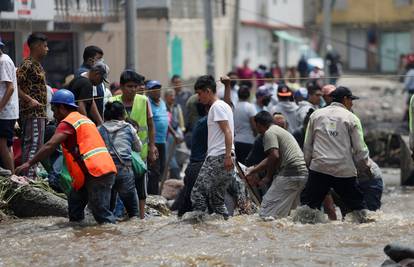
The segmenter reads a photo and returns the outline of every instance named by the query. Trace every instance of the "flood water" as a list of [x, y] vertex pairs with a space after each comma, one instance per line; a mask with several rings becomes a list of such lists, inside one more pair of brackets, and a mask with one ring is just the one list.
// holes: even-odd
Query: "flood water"
[[120, 223], [116, 225], [95, 226], [97, 225], [81, 226], [70, 225], [65, 218], [42, 218], [15, 220], [0, 224], [0, 266], [187, 266], [379, 266], [386, 258], [382, 250], [388, 242], [398, 242], [405, 245], [414, 245], [414, 189], [388, 188], [383, 198], [383, 209], [371, 216], [376, 217], [376, 222], [365, 224], [357, 224], [345, 222], [336, 222], [325, 224], [309, 225], [295, 224], [289, 219], [266, 222], [261, 221], [256, 215], [232, 217], [228, 221], [208, 220], [202, 223], [192, 224], [188, 222], [180, 222], [175, 216]]

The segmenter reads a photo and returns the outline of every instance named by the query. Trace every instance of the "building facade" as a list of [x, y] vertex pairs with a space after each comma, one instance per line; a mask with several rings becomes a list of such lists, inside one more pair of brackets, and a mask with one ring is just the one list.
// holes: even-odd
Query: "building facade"
[[[399, 71], [401, 60], [401, 56], [412, 52], [414, 44], [414, 32], [413, 28], [414, 22], [414, 3], [410, 0], [383, 0], [379, 1], [361, 0], [336, 0], [332, 8], [332, 38], [331, 42], [334, 48], [340, 53], [345, 68], [356, 71], [387, 72], [392, 73]], [[320, 26], [323, 22], [322, 9], [322, 0], [318, 2], [319, 8], [319, 13], [317, 21]]]
[[18, 66], [24, 58], [28, 56], [29, 52], [26, 41], [30, 33], [35, 32], [41, 32], [48, 36], [49, 55], [42, 62], [47, 74], [47, 80], [52, 86], [59, 87], [62, 85], [66, 76], [73, 73], [78, 68], [82, 61], [82, 54], [85, 43], [84, 38], [86, 32], [95, 32], [103, 30], [105, 23], [119, 20], [119, 1], [115, 0], [80, 1], [75, 0], [2, 0], [2, 3], [10, 3], [7, 10], [0, 12], [0, 34], [6, 45], [5, 49]]
[[[18, 65], [28, 54], [28, 48], [25, 42], [30, 32], [42, 32], [48, 36], [49, 54], [42, 63], [47, 73], [48, 82], [55, 87], [61, 87], [66, 76], [75, 72], [82, 62], [82, 55], [84, 47], [95, 44], [104, 50], [104, 60], [110, 66], [109, 81], [119, 81], [119, 75], [125, 68], [126, 55], [124, 1], [110, 0], [1, 0], [10, 2], [9, 11], [0, 11], [0, 35], [6, 44], [6, 51]], [[179, 74], [185, 79], [190, 79], [206, 73], [206, 49], [203, 0], [137, 0], [136, 25], [136, 61], [137, 71], [150, 79], [157, 79], [166, 85], [172, 75]], [[232, 63], [232, 36], [233, 0], [213, 0], [215, 68], [217, 77], [230, 71]]]
[[310, 49], [308, 35], [305, 30], [304, 24], [306, 12], [305, 8], [307, 4], [304, 0], [258, 0], [254, 1], [246, 0], [240, 0], [240, 23], [237, 62], [240, 66], [245, 59], [250, 59], [251, 67], [256, 68], [260, 63], [268, 66], [277, 61], [282, 68], [296, 66], [299, 59], [306, 49]]

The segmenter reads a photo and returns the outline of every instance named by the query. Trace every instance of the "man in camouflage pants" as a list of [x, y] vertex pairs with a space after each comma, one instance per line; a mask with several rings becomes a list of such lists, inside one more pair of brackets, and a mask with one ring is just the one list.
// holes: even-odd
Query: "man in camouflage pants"
[[[208, 135], [208, 145], [207, 156], [204, 162], [192, 191], [191, 196], [191, 201], [193, 205], [193, 209], [204, 212], [208, 210], [211, 213], [216, 213], [222, 215], [226, 220], [229, 215], [224, 203], [224, 199], [225, 193], [235, 174], [232, 156], [234, 149], [233, 138], [234, 140], [234, 128], [233, 115], [231, 107], [223, 101], [218, 99], [216, 95], [216, 83], [213, 77], [208, 75], [199, 77], [195, 85], [195, 89], [202, 104], [211, 106], [207, 117]], [[230, 80], [222, 80], [228, 88]]]

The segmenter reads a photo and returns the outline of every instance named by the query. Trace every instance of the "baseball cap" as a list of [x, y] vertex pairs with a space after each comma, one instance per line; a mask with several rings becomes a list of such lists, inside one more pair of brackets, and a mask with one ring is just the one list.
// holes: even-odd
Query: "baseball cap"
[[162, 86], [160, 82], [155, 80], [152, 80], [148, 81], [146, 85], [147, 89], [158, 89], [162, 87], [160, 86]]
[[354, 95], [353, 95], [349, 88], [342, 86], [338, 87], [331, 93], [332, 98], [336, 100], [339, 100], [345, 97], [347, 97], [353, 100], [356, 100], [360, 98]]
[[281, 97], [288, 97], [292, 96], [292, 91], [286, 86], [280, 86], [278, 87], [278, 91], [277, 95]]
[[271, 96], [272, 95], [270, 91], [271, 90], [267, 90], [269, 89], [263, 86], [262, 86], [258, 88], [256, 92], [256, 97], [269, 96]]
[[308, 90], [306, 88], [303, 87], [299, 88], [296, 92], [295, 90], [294, 96], [295, 98], [300, 97], [304, 98], [302, 99], [307, 99], [308, 97]]
[[102, 76], [104, 81], [107, 83], [110, 83], [107, 81], [107, 77], [109, 72], [109, 68], [105, 63], [101, 62], [97, 62], [92, 66], [90, 70], [93, 71], [99, 72]]
[[1, 35], [0, 38], [0, 47], [2, 47], [6, 45], [2, 42]]
[[331, 84], [328, 84], [322, 87], [322, 92], [324, 96], [327, 96], [331, 94], [336, 88], [335, 86]]

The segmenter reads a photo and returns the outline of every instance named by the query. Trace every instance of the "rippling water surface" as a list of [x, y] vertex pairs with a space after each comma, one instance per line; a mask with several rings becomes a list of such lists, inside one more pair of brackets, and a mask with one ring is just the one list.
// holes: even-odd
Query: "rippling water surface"
[[261, 221], [256, 215], [234, 217], [226, 221], [208, 220], [203, 223], [194, 224], [178, 221], [174, 216], [166, 218], [153, 218], [143, 221], [133, 221], [112, 225], [101, 226], [91, 225], [82, 227], [68, 224], [66, 218], [46, 218], [17, 220], [0, 224], [0, 266], [379, 266], [385, 258], [382, 249], [388, 242], [397, 242], [407, 245], [414, 245], [414, 189], [396, 189], [384, 194], [382, 211], [371, 215], [376, 218], [376, 222], [361, 225], [344, 222], [336, 222], [325, 224], [309, 225], [295, 224], [289, 219], [266, 222]]

